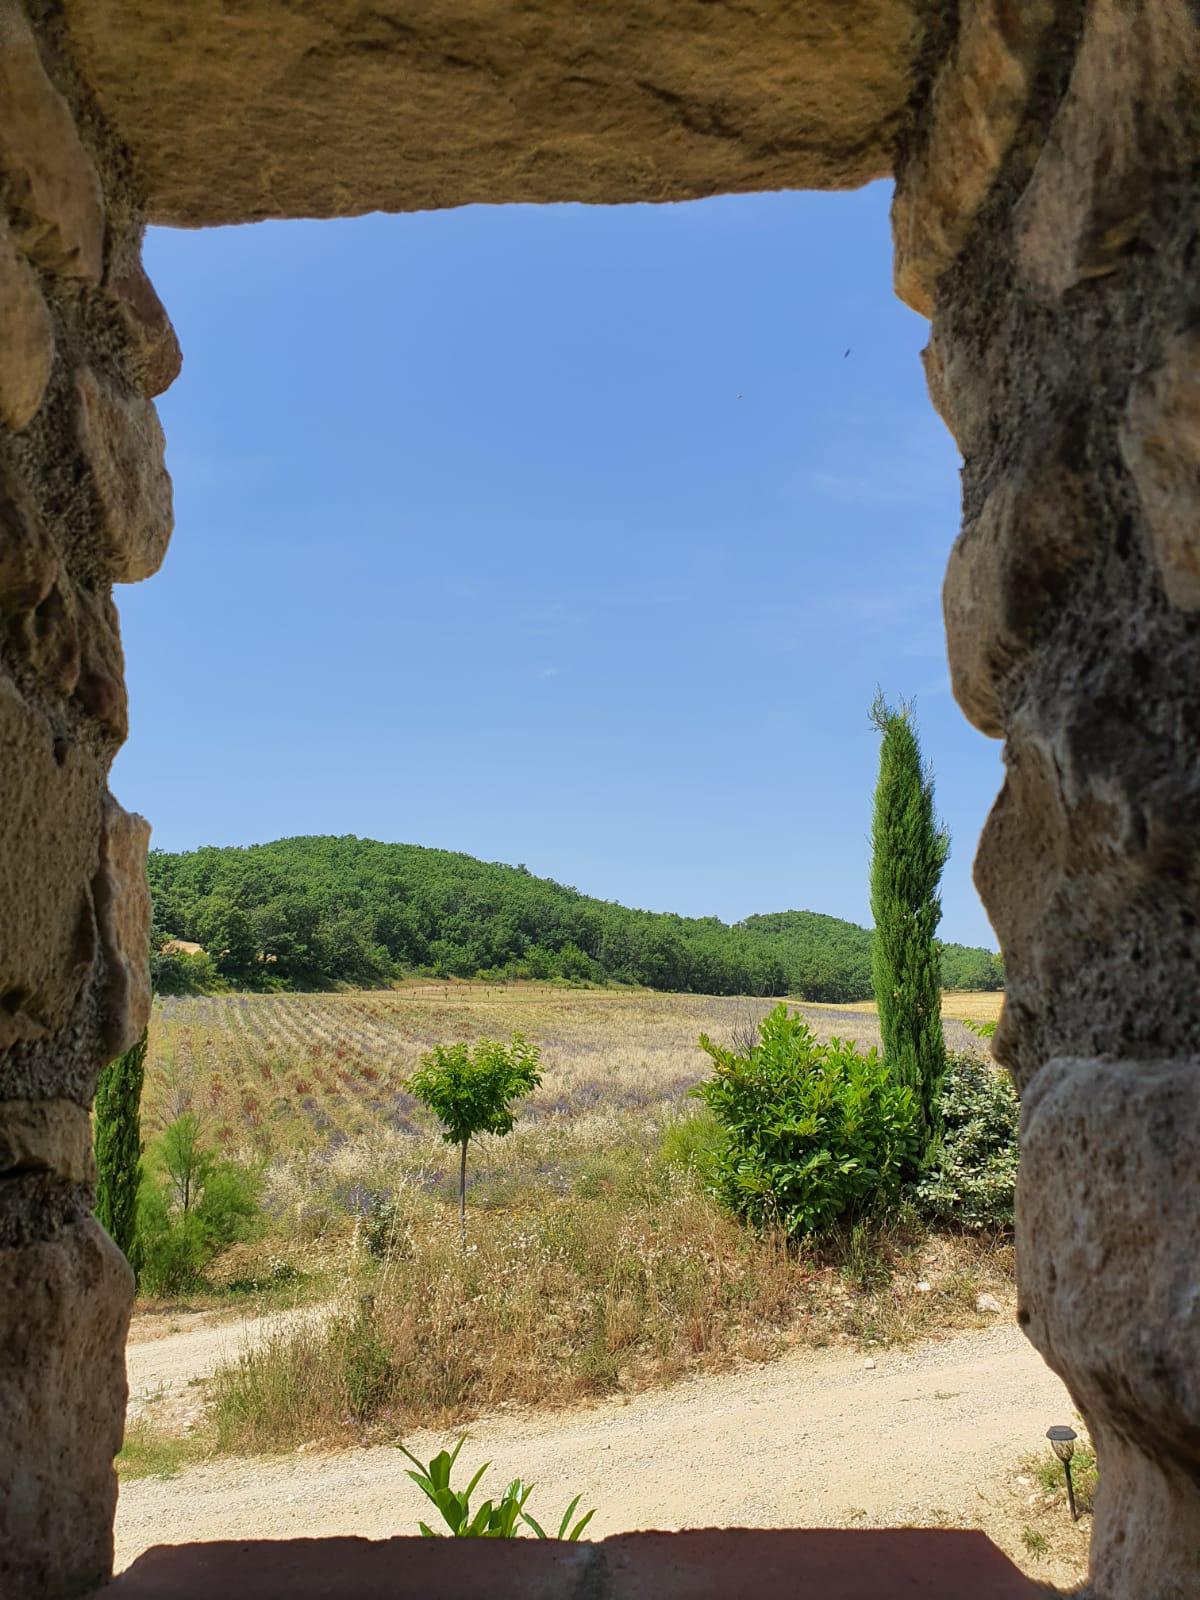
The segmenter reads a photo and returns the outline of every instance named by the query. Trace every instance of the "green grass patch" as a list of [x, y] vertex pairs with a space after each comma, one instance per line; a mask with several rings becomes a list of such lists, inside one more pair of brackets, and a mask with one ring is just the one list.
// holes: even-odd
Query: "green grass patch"
[[182, 1470], [207, 1458], [211, 1450], [206, 1441], [194, 1435], [174, 1436], [165, 1434], [142, 1422], [135, 1422], [127, 1428], [123, 1447], [114, 1460], [119, 1479], [126, 1481], [150, 1477], [162, 1479], [173, 1479]]

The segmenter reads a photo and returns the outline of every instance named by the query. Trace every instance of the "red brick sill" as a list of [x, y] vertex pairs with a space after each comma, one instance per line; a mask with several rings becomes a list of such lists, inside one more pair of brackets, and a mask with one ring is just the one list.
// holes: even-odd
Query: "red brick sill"
[[102, 1592], [103, 1600], [744, 1600], [945, 1600], [1030, 1600], [1053, 1592], [1030, 1582], [979, 1532], [948, 1530], [701, 1530], [676, 1533], [632, 1533], [575, 1545], [532, 1540], [478, 1541], [399, 1538], [376, 1542], [351, 1538], [217, 1543], [154, 1547]]

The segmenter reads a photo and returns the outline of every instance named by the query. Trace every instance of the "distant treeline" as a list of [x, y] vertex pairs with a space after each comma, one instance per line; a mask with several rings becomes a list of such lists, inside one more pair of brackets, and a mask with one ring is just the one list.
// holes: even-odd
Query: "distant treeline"
[[[225, 982], [236, 986], [318, 988], [340, 983], [370, 986], [410, 973], [463, 977], [621, 982], [663, 990], [718, 994], [795, 995], [817, 1001], [853, 1001], [871, 996], [870, 931], [843, 920], [803, 910], [755, 916], [737, 924], [636, 910], [590, 897], [526, 870], [440, 850], [347, 837], [313, 836], [248, 847], [208, 847], [179, 855], [153, 850], [148, 861], [155, 924], [153, 962], [158, 989], [169, 992]], [[986, 949], [943, 944], [942, 975], [949, 989], [995, 989], [1003, 986], [1003, 963]], [[162, 949], [171, 940], [201, 945], [202, 956]]]

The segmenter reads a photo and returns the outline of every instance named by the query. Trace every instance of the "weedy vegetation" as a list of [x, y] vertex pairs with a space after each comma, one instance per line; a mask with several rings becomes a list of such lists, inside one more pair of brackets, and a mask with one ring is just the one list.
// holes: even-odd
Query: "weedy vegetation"
[[[974, 1307], [978, 1291], [1010, 1292], [1012, 1244], [1004, 1230], [931, 1232], [908, 1191], [887, 1177], [876, 1203], [858, 1170], [836, 1176], [853, 1204], [808, 1202], [831, 1226], [788, 1233], [779, 1207], [749, 1217], [721, 1193], [730, 1151], [722, 1119], [692, 1092], [715, 1064], [696, 1039], [734, 1056], [752, 1047], [770, 1002], [617, 992], [441, 985], [383, 993], [221, 996], [157, 1002], [150, 1037], [145, 1100], [147, 1217], [171, 1246], [142, 1289], [160, 1295], [177, 1283], [192, 1303], [320, 1301], [323, 1313], [283, 1327], [229, 1363], [211, 1380], [209, 1426], [213, 1447], [240, 1452], [289, 1449], [311, 1441], [394, 1439], [419, 1426], [457, 1426], [497, 1406], [555, 1404], [662, 1383], [691, 1372], [768, 1359], [796, 1344], [881, 1346], [986, 1322]], [[421, 1062], [449, 1037], [476, 1054], [482, 1039], [538, 1040], [540, 1080], [513, 1106], [510, 1132], [473, 1138], [466, 1176], [467, 1236], [460, 1233], [461, 1159], [443, 1124], [409, 1089]], [[838, 1087], [823, 1115], [847, 1139], [878, 1023], [870, 1013], [808, 1007], [788, 1030]], [[950, 1023], [956, 1045], [969, 1049], [971, 1035]], [[837, 1165], [861, 1159], [844, 1143]]]
[[[525, 1508], [535, 1488], [519, 1479], [511, 1480], [496, 1503], [489, 1498], [472, 1509], [471, 1496], [492, 1463], [483, 1463], [463, 1490], [454, 1490], [450, 1481], [455, 1463], [468, 1436], [463, 1433], [452, 1451], [442, 1450], [427, 1463], [423, 1463], [400, 1443], [397, 1447], [416, 1468], [406, 1473], [436, 1508], [453, 1537], [515, 1538], [525, 1526], [539, 1539], [551, 1537]], [[594, 1508], [576, 1518], [581, 1495], [576, 1495], [567, 1506], [554, 1537], [569, 1542], [577, 1542], [595, 1514]], [[442, 1537], [440, 1533], [422, 1521], [418, 1525], [423, 1537]]]

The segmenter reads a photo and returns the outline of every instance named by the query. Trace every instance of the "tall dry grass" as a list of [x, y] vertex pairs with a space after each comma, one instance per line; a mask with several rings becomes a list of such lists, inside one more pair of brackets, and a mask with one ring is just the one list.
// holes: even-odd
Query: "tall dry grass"
[[391, 1198], [375, 1260], [359, 1245], [330, 1317], [279, 1333], [217, 1373], [211, 1393], [219, 1447], [239, 1451], [286, 1449], [308, 1441], [393, 1436], [409, 1427], [455, 1424], [506, 1405], [568, 1405], [588, 1396], [670, 1382], [683, 1374], [768, 1359], [795, 1344], [887, 1345], [988, 1321], [974, 1306], [981, 1288], [1006, 1296], [1012, 1278], [1011, 1248], [1001, 1242], [929, 1239], [914, 1220], [836, 1241], [821, 1254], [800, 1254], [777, 1238], [756, 1236], [717, 1212], [691, 1170], [639, 1152], [610, 1156], [606, 1174], [582, 1180], [569, 1197], [543, 1193], [535, 1207], [476, 1210], [465, 1251], [460, 1245], [451, 1207], [416, 1189]]
[[[211, 1418], [220, 1448], [242, 1451], [285, 1449], [309, 1441], [390, 1436], [416, 1425], [456, 1424], [502, 1405], [569, 1404], [591, 1395], [667, 1382], [685, 1373], [768, 1359], [793, 1344], [885, 1344], [981, 1323], [974, 1295], [1009, 1293], [1012, 1251], [1002, 1243], [928, 1238], [911, 1217], [873, 1237], [859, 1231], [816, 1256], [750, 1233], [714, 1209], [696, 1170], [708, 1134], [689, 1092], [707, 1066], [696, 1036], [730, 1039], [758, 1021], [770, 1002], [634, 993], [449, 985], [378, 994], [227, 996], [156, 1006], [147, 1085], [147, 1120], [151, 1131], [182, 1109], [195, 1109], [226, 1155], [253, 1161], [262, 1169], [266, 1235], [218, 1263], [217, 1281], [273, 1284], [282, 1264], [299, 1289], [329, 1300], [327, 1312], [281, 1331], [219, 1372], [211, 1385]], [[469, 1248], [460, 1249], [454, 1215], [456, 1156], [402, 1085], [422, 1051], [439, 1041], [505, 1035], [516, 1028], [542, 1045], [544, 1078], [508, 1138], [473, 1144], [468, 1169]], [[814, 1032], [877, 1042], [875, 1016], [806, 1006]]]

